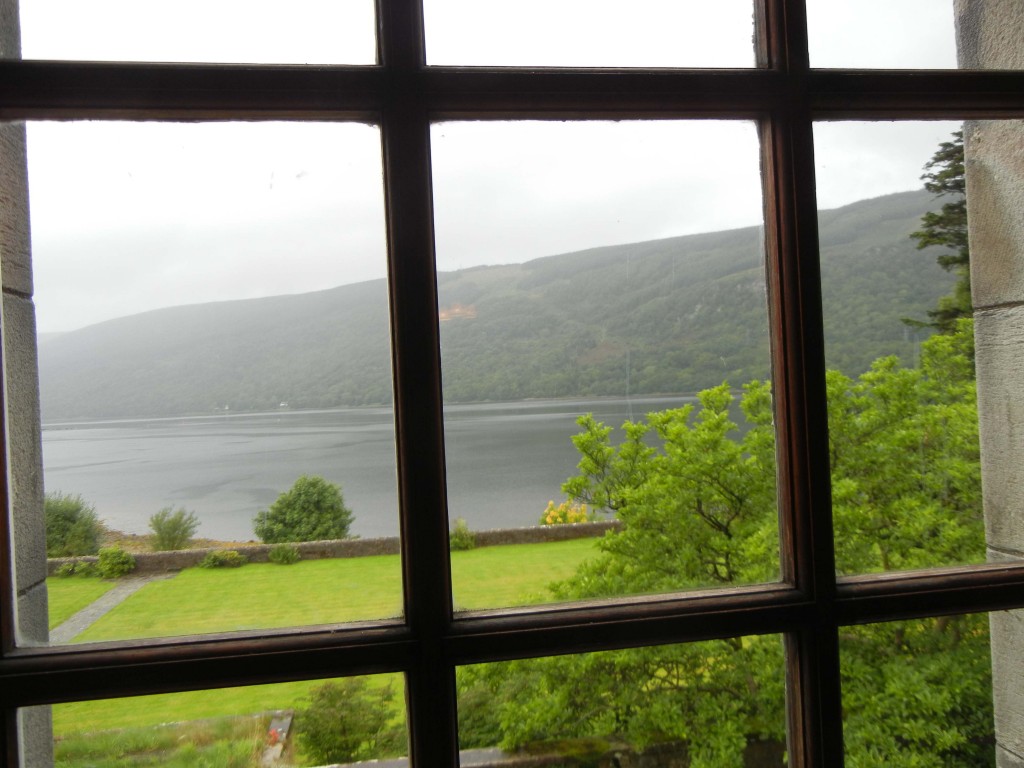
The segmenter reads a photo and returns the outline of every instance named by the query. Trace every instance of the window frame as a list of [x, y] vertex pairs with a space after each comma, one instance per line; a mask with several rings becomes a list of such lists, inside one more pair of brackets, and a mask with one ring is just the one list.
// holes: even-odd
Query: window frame
[[[3, 754], [17, 765], [17, 707], [100, 698], [383, 672], [405, 672], [411, 759], [416, 766], [457, 766], [455, 667], [461, 664], [752, 634], [783, 633], [786, 639], [788, 754], [793, 767], [843, 765], [838, 628], [851, 624], [1024, 607], [1024, 565], [986, 565], [836, 579], [827, 457], [824, 352], [812, 133], [814, 120], [1024, 118], [1024, 72], [811, 70], [809, 66], [804, 0], [755, 0], [756, 70], [471, 68], [426, 66], [421, 6], [418, 0], [377, 0], [379, 65], [331, 67], [0, 61], [0, 120], [91, 118], [143, 120], [357, 120], [381, 126], [385, 189], [405, 621], [99, 644], [82, 647], [16, 648], [8, 516], [0, 531], [0, 703], [5, 715]], [[765, 238], [777, 436], [782, 583], [732, 589], [453, 616], [445, 489], [436, 278], [434, 265], [429, 133], [431, 122], [449, 119], [656, 119], [709, 117], [757, 120], [760, 129], [765, 209]], [[0, 493], [9, 506], [6, 465], [0, 469]]]

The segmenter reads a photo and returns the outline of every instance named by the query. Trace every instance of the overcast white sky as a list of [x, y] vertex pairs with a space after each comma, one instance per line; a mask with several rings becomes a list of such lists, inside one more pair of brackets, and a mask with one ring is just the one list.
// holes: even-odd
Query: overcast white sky
[[[307, 291], [383, 276], [385, 270], [379, 134], [374, 127], [345, 124], [135, 124], [94, 122], [29, 124], [30, 195], [39, 330], [59, 331], [162, 306]], [[433, 134], [438, 269], [510, 262], [595, 246], [758, 224], [761, 217], [756, 131], [749, 122], [439, 123]], [[374, 54], [372, 0], [292, 0], [286, 6], [267, 0], [91, 0], [22, 0], [23, 54], [27, 58], [325, 63], [372, 63]], [[428, 59], [433, 64], [752, 67], [750, 0], [524, 0], [509, 5], [476, 0], [426, 0]], [[952, 0], [808, 0], [814, 66], [898, 67], [954, 67]], [[815, 133], [820, 208], [835, 207], [859, 199], [920, 187], [922, 166], [956, 126], [950, 123], [822, 124]]]

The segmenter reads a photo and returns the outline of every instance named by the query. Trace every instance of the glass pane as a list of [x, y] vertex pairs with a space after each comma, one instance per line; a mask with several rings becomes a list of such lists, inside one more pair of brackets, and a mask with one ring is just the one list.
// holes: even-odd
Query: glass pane
[[242, 768], [263, 765], [315, 766], [390, 758], [408, 754], [402, 677], [398, 674], [296, 682], [63, 704], [52, 707], [54, 763], [65, 768], [92, 768], [96, 766], [171, 766], [185, 768], [202, 765]]
[[958, 123], [833, 123], [814, 126], [820, 204], [825, 208], [819, 216], [829, 403], [829, 420], [837, 564], [841, 573], [901, 570], [984, 561], [985, 557], [972, 316], [968, 259], [963, 156]]
[[807, 0], [808, 28], [811, 67], [824, 68], [875, 68], [892, 69], [957, 68], [953, 0]]
[[754, 67], [753, 27], [753, 6], [750, 0], [719, 0], [713, 4], [692, 0], [637, 0], [629, 4], [607, 0], [526, 0], [513, 4], [484, 3], [473, 0], [427, 0], [424, 6], [428, 63], [433, 65], [494, 66], [623, 67]]
[[318, 0], [293, 0], [285, 6], [265, 0], [177, 0], [171, 1], [95, 0], [85, 3], [74, 0], [19, 0], [23, 56], [27, 59], [126, 61], [213, 62], [321, 64], [372, 64], [376, 62], [374, 5], [372, 0], [349, 0], [332, 4]]
[[457, 669], [460, 746], [464, 765], [480, 751], [500, 747], [505, 759], [534, 757], [541, 766], [636, 765], [785, 766], [785, 685], [782, 641], [778, 634], [731, 639], [476, 665]]
[[[473, 545], [472, 531], [504, 530], [475, 537], [477, 544], [515, 544], [453, 554], [455, 605], [466, 608], [748, 583], [778, 578], [773, 422], [768, 377], [769, 362], [756, 130], [746, 122], [438, 123], [432, 135], [448, 491], [454, 550]], [[482, 579], [463, 563], [491, 563], [502, 579]], [[610, 523], [620, 531], [597, 541]], [[604, 520], [604, 526], [559, 524]], [[552, 545], [555, 537], [585, 537]]]
[[877, 766], [995, 766], [993, 719], [993, 678], [989, 642], [989, 618], [985, 613], [841, 628], [840, 643], [845, 761], [850, 768], [867, 768]]
[[[94, 556], [101, 547], [116, 551], [81, 567], [50, 561], [51, 577], [74, 571], [118, 575], [119, 548], [134, 558], [135, 568], [111, 589], [97, 578], [50, 579], [51, 622], [57, 642], [110, 639], [336, 622], [396, 615], [402, 602], [396, 538], [297, 545], [274, 552], [249, 545], [397, 536], [397, 499], [379, 133], [368, 126], [315, 124], [153, 124], [73, 123], [28, 126], [29, 175], [49, 557]], [[243, 568], [196, 568], [212, 550], [237, 551], [250, 563]], [[239, 559], [221, 554], [206, 564], [232, 565]], [[367, 568], [373, 573], [373, 587], [356, 586]]]

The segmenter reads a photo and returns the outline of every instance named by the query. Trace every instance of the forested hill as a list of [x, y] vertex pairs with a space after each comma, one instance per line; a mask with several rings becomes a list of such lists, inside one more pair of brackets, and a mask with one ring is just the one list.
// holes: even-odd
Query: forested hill
[[[445, 395], [451, 401], [507, 400], [520, 398], [691, 392], [727, 380], [734, 385], [769, 374], [761, 237], [757, 227], [552, 255], [515, 265], [477, 267], [439, 275]], [[43, 420], [161, 416], [255, 410], [382, 404], [390, 401], [389, 333], [385, 283], [378, 280], [306, 294], [168, 308], [114, 320], [48, 338], [39, 348]], [[939, 204], [923, 191], [864, 201], [820, 214], [828, 365], [856, 374], [881, 354], [914, 355], [914, 343], [900, 317], [921, 317], [952, 285], [952, 277], [937, 267], [931, 250], [917, 251], [908, 234], [918, 228], [921, 214]]]

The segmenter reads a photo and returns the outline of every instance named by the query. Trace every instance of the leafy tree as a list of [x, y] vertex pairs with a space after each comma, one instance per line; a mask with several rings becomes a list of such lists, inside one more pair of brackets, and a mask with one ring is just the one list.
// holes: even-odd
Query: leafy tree
[[922, 228], [910, 234], [917, 242], [918, 250], [934, 245], [949, 249], [937, 257], [937, 264], [958, 276], [952, 295], [940, 298], [936, 309], [927, 311], [931, 322], [904, 320], [911, 325], [933, 327], [944, 333], [952, 332], [957, 319], [972, 316], [963, 135], [962, 131], [956, 131], [950, 142], [943, 142], [925, 167], [926, 173], [921, 177], [925, 182], [925, 189], [938, 197], [949, 197], [939, 212], [927, 212], [922, 218]]
[[259, 512], [254, 521], [255, 533], [264, 543], [277, 543], [339, 539], [346, 538], [353, 520], [352, 511], [345, 506], [340, 487], [318, 476], [303, 475], [295, 481], [291, 489], [280, 495], [270, 508]]
[[[625, 425], [626, 440], [615, 447], [608, 428], [588, 417], [580, 418], [580, 473], [563, 488], [578, 498], [615, 498], [622, 527], [600, 541], [600, 554], [552, 590], [566, 600], [770, 581], [779, 577], [774, 448], [770, 386], [764, 381], [747, 384], [739, 403], [749, 428], [743, 433], [731, 416], [734, 397], [726, 384], [700, 393], [700, 404], [648, 415], [645, 423]], [[901, 368], [895, 358], [882, 358], [856, 380], [831, 370], [827, 377], [837, 563], [840, 572], [859, 573], [976, 561], [984, 557], [970, 320], [960, 320], [950, 335], [936, 335], [923, 344], [920, 369]], [[466, 721], [481, 738], [497, 725], [506, 748], [551, 738], [614, 737], [638, 746], [661, 741], [686, 742], [693, 766], [741, 765], [749, 741], [785, 739], [783, 648], [776, 636], [762, 636], [513, 662], [462, 672], [458, 682], [468, 700], [485, 701], [489, 707]], [[991, 700], [986, 617], [968, 616], [925, 622], [877, 625], [843, 631], [845, 732], [852, 766], [991, 766]], [[650, 447], [642, 449], [632, 437], [648, 434]]]
[[200, 524], [199, 520], [195, 514], [182, 508], [174, 510], [168, 506], [152, 515], [149, 520], [149, 526], [153, 532], [153, 538], [151, 544], [154, 551], [168, 551], [179, 550], [187, 548]]
[[94, 555], [98, 552], [102, 528], [93, 507], [80, 496], [55, 492], [46, 494], [44, 500], [44, 514], [48, 557], [64, 557], [84, 555]]
[[312, 690], [308, 707], [299, 712], [297, 720], [297, 737], [304, 753], [315, 765], [354, 762], [399, 754], [404, 750], [407, 741], [403, 725], [392, 724], [393, 709], [391, 705], [394, 695], [390, 685], [372, 691], [365, 680], [356, 677], [326, 683]]

